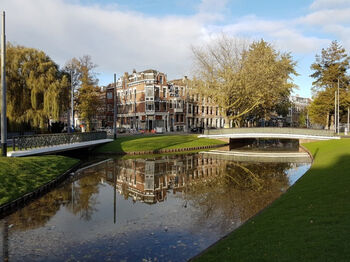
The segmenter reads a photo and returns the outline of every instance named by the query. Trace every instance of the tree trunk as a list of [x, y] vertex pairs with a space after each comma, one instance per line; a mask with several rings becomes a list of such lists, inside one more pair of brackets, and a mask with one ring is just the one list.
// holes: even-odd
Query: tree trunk
[[230, 128], [229, 123], [230, 125], [230, 119], [226, 116], [225, 115], [224, 120], [225, 124], [224, 122], [224, 128]]

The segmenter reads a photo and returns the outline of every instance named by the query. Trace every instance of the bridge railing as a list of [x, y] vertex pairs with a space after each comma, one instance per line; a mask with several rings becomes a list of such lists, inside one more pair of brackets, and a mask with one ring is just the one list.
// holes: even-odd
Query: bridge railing
[[299, 128], [277, 127], [253, 127], [251, 128], [233, 128], [213, 129], [205, 130], [203, 135], [220, 135], [233, 134], [256, 133], [260, 133], [281, 134], [301, 135], [324, 136], [335, 136], [334, 132], [331, 130], [309, 129], [303, 128]]
[[36, 135], [32, 135], [13, 137], [12, 144], [14, 152], [16, 147], [20, 150], [33, 149], [31, 148], [47, 147], [59, 145], [76, 143], [81, 142], [85, 142], [95, 140], [106, 139], [108, 134], [104, 131], [99, 131], [97, 132], [71, 133], [50, 134]]

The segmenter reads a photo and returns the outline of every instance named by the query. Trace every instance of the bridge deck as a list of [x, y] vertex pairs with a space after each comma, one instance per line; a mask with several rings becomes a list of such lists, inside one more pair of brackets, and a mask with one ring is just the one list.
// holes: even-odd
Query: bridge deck
[[336, 136], [329, 136], [311, 135], [305, 134], [307, 135], [299, 134], [291, 134], [265, 133], [236, 133], [232, 134], [217, 134], [201, 135], [198, 137], [209, 138], [232, 138], [236, 139], [243, 138], [261, 138], [292, 139], [296, 139], [315, 140], [325, 140], [336, 139], [340, 139], [340, 137]]
[[40, 155], [51, 154], [55, 153], [84, 148], [106, 143], [111, 142], [114, 140], [112, 139], [98, 139], [100, 140], [95, 140], [84, 142], [80, 142], [76, 143], [59, 145], [48, 147], [36, 148], [27, 150], [19, 151], [11, 151], [7, 153], [8, 158], [9, 157], [20, 157], [27, 156]]
[[221, 129], [207, 130], [199, 137], [216, 138], [232, 138], [236, 139], [243, 138], [269, 138], [292, 139], [298, 139], [319, 140], [340, 139], [340, 137], [335, 135], [332, 131], [328, 130], [321, 130], [301, 128], [289, 128], [267, 127], [255, 127], [251, 128], [227, 128]]

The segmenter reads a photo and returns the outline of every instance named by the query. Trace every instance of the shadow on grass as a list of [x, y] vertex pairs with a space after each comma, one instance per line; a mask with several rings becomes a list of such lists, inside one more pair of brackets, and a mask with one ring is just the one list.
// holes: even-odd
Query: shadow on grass
[[350, 244], [349, 240], [350, 224], [350, 155], [348, 154], [337, 158], [335, 162], [323, 168], [312, 168], [283, 195], [270, 206], [254, 217], [249, 220], [239, 228], [222, 239], [199, 255], [195, 257], [190, 261], [350, 261]]
[[315, 151], [315, 153], [313, 155], [313, 159], [315, 159], [319, 151], [319, 149], [318, 147]]

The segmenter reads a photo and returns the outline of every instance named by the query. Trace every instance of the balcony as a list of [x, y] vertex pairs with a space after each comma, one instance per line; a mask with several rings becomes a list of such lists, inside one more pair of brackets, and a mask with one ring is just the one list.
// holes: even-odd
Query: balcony
[[174, 112], [177, 113], [183, 113], [183, 108], [174, 108]]

